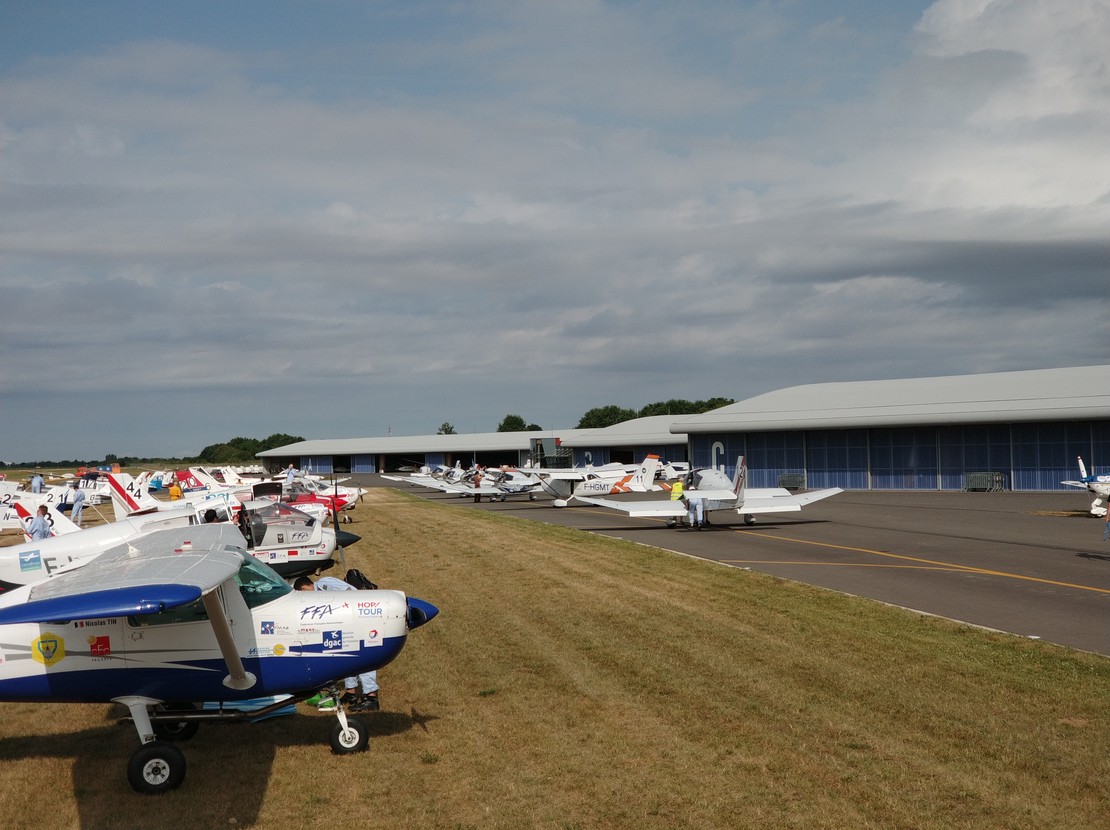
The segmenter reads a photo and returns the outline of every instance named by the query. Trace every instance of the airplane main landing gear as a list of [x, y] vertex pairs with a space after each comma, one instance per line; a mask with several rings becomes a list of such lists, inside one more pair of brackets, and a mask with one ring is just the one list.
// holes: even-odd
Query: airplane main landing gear
[[145, 794], [156, 795], [163, 794], [180, 786], [186, 775], [186, 761], [182, 752], [171, 743], [164, 741], [153, 741], [143, 745], [130, 759], [127, 772], [128, 782], [135, 791]]

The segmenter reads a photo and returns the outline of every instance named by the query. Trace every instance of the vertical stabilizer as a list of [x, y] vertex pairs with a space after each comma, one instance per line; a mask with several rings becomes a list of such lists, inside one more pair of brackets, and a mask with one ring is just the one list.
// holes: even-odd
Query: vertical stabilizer
[[736, 497], [737, 506], [741, 505], [744, 501], [745, 497], [747, 471], [746, 464], [746, 460], [744, 456], [739, 456], [737, 462], [733, 480], [733, 491]]

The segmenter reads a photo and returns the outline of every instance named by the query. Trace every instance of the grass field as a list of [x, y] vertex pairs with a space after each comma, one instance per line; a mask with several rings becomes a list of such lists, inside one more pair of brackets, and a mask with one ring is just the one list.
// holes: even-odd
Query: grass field
[[331, 718], [313, 710], [251, 726], [208, 726], [183, 747], [191, 766], [183, 788], [158, 799], [134, 795], [125, 782], [125, 762], [138, 743], [132, 727], [115, 725], [116, 710], [107, 706], [0, 704], [0, 811], [4, 826], [47, 828], [321, 828], [407, 825], [450, 828], [1040, 828], [1106, 828], [1110, 779], [1110, 660], [1039, 642], [990, 633], [645, 547], [375, 489], [357, 509], [350, 529], [364, 537], [347, 559], [385, 587], [398, 587], [441, 607], [440, 617], [414, 633], [399, 659], [381, 672], [383, 712], [364, 716], [373, 729], [369, 753], [334, 757], [325, 742]]

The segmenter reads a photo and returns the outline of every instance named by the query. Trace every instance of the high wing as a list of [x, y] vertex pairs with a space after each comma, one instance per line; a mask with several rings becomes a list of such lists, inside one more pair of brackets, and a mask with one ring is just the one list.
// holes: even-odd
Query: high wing
[[0, 624], [25, 623], [43, 623], [156, 613], [197, 600], [236, 574], [243, 562], [242, 554], [229, 548], [241, 548], [245, 542], [237, 529], [228, 524], [160, 530], [109, 549], [88, 564], [59, 572], [56, 576], [6, 594], [0, 607]]

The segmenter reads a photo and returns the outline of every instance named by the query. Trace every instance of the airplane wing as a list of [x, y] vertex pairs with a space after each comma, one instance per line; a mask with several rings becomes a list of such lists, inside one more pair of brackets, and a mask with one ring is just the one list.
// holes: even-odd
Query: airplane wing
[[106, 551], [88, 564], [61, 572], [52, 578], [34, 584], [26, 591], [11, 592], [0, 612], [0, 624], [56, 622], [107, 617], [150, 614], [195, 601], [236, 574], [243, 561], [241, 554], [227, 547], [241, 548], [246, 544], [237, 529], [230, 525], [220, 524], [157, 531]]
[[811, 491], [790, 496], [780, 496], [768, 498], [747, 498], [736, 508], [738, 513], [749, 514], [799, 511], [803, 506], [843, 492], [842, 488], [829, 488], [827, 489]]

